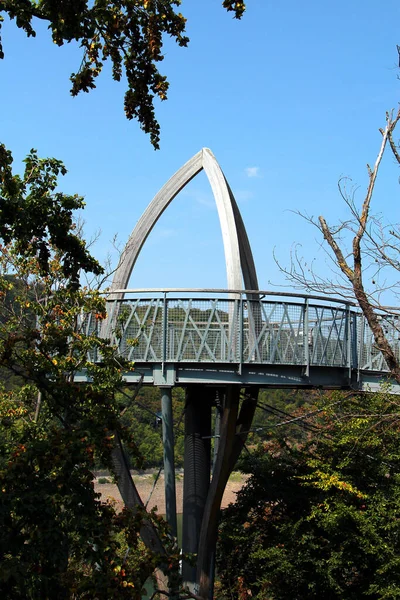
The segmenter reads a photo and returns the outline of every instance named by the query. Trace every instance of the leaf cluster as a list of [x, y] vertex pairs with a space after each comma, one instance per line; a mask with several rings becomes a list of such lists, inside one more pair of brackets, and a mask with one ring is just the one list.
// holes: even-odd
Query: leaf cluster
[[22, 177], [12, 171], [12, 154], [1, 143], [0, 148], [0, 237], [5, 245], [11, 244], [10, 253], [19, 258], [19, 266], [31, 269], [35, 265], [23, 263], [29, 256], [37, 261], [37, 274], [45, 277], [50, 268], [50, 262], [55, 253], [60, 267], [61, 274], [71, 285], [77, 286], [81, 269], [100, 275], [104, 270], [89, 253], [84, 243], [75, 230], [73, 212], [84, 207], [83, 198], [77, 194], [69, 195], [57, 191], [58, 177], [68, 172], [61, 161], [52, 158], [39, 159], [36, 150], [31, 150], [25, 161], [25, 171]]
[[[70, 0], [66, 1], [52, 0], [24, 0], [17, 2], [13, 0], [1, 0], [0, 5], [0, 26], [2, 21], [1, 13], [8, 15], [29, 36], [35, 36], [34, 18], [47, 22], [54, 43], [59, 46], [74, 41], [80, 44], [83, 52], [81, 64], [77, 72], [71, 75], [71, 93], [74, 97], [81, 92], [87, 92], [96, 87], [96, 80], [107, 60], [111, 60], [113, 80], [119, 81], [125, 75], [127, 86], [124, 102], [125, 115], [129, 119], [137, 119], [142, 129], [150, 135], [151, 142], [155, 148], [159, 148], [160, 128], [155, 116], [154, 99], [166, 100], [169, 83], [158, 69], [158, 63], [164, 59], [163, 38], [166, 34], [176, 41], [179, 46], [187, 46], [189, 40], [185, 33], [186, 18], [177, 10], [182, 0], [93, 0]], [[236, 0], [224, 0], [222, 5], [240, 19], [245, 9], [245, 4]], [[0, 59], [5, 56], [0, 41]]]

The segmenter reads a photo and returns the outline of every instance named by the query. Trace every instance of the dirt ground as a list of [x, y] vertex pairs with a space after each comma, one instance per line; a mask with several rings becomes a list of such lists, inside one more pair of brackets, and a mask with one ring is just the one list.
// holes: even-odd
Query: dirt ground
[[[148, 510], [156, 506], [158, 514], [165, 514], [164, 479], [163, 475], [160, 476], [153, 491], [154, 479], [153, 474], [148, 474], [140, 475], [134, 474], [133, 477], [135, 484], [142, 499], [145, 504], [148, 502]], [[102, 500], [111, 500], [115, 502], [118, 508], [122, 509], [123, 503], [116, 485], [111, 483], [99, 484], [98, 482], [99, 478], [95, 478], [95, 491], [101, 493]], [[222, 503], [222, 508], [226, 508], [231, 503], [236, 502], [236, 494], [241, 488], [245, 480], [244, 476], [240, 478], [235, 474], [234, 480], [228, 482], [224, 495]], [[178, 475], [176, 482], [177, 506], [177, 512], [182, 514], [183, 482], [183, 475]]]

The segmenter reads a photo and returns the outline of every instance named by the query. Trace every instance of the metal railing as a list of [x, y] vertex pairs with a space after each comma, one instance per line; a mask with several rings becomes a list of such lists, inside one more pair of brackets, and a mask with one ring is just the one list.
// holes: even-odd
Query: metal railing
[[[108, 317], [101, 327], [101, 335], [110, 339], [112, 344], [116, 345], [120, 354], [133, 361], [155, 363], [219, 363], [303, 365], [307, 372], [312, 366], [333, 367], [387, 372], [387, 366], [362, 315], [351, 303], [338, 299], [256, 291], [216, 290], [129, 290], [123, 299], [108, 300]], [[387, 336], [396, 354], [400, 358], [399, 328], [400, 322], [397, 317], [382, 315], [381, 319]], [[83, 322], [87, 332], [99, 329], [99, 322], [89, 315]]]

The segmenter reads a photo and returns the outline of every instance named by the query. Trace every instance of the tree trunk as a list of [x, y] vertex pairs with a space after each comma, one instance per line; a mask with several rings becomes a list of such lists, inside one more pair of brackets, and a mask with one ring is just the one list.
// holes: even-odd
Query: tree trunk
[[391, 346], [386, 337], [384, 331], [377, 315], [370, 303], [362, 285], [355, 282], [353, 284], [354, 292], [360, 307], [374, 336], [375, 341], [385, 360], [392, 375], [399, 384], [400, 382], [400, 366]]

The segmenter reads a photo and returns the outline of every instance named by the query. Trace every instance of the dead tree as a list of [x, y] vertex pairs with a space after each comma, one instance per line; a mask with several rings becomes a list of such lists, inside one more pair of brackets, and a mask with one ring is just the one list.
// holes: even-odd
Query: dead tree
[[[377, 348], [381, 351], [393, 377], [400, 383], [400, 363], [385, 332], [384, 319], [393, 317], [394, 311], [381, 302], [382, 293], [390, 289], [394, 297], [400, 297], [400, 282], [393, 279], [393, 273], [400, 270], [400, 225], [384, 225], [382, 218], [371, 213], [371, 205], [380, 166], [386, 150], [389, 149], [396, 162], [400, 165], [400, 150], [393, 138], [394, 131], [400, 119], [400, 108], [396, 114], [392, 112], [386, 114], [386, 127], [380, 130], [382, 138], [378, 154], [373, 168], [367, 165], [369, 182], [361, 208], [357, 209], [353, 193], [349, 193], [346, 187], [346, 181], [339, 181], [339, 190], [350, 211], [350, 218], [336, 226], [330, 226], [322, 215], [318, 219], [299, 213], [303, 217], [319, 229], [328, 245], [336, 268], [341, 276], [341, 282], [337, 279], [330, 280], [318, 275], [313, 267], [306, 266], [296, 249], [289, 269], [279, 266], [290, 280], [310, 291], [333, 291], [348, 298], [350, 293], [359, 306], [373, 334]], [[375, 285], [379, 275], [389, 268], [392, 272], [392, 281], [370, 291], [365, 283], [365, 273], [372, 268], [371, 283]], [[350, 248], [346, 251], [345, 234], [350, 234], [352, 238]]]

